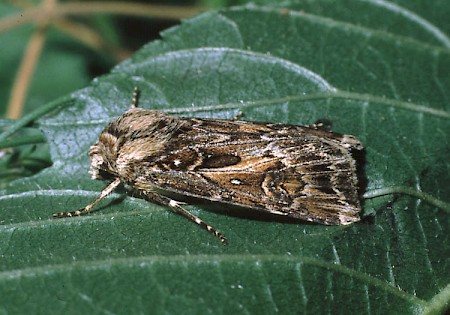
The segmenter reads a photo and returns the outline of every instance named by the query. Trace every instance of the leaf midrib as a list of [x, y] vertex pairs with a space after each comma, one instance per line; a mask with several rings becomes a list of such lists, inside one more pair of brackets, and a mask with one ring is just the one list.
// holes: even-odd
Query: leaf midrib
[[[236, 103], [217, 104], [213, 105], [192, 107], [182, 107], [170, 109], [161, 109], [162, 112], [174, 114], [190, 113], [210, 111], [211, 112], [228, 109], [241, 109], [262, 106], [274, 106], [291, 101], [304, 102], [314, 100], [339, 99], [357, 100], [365, 102], [370, 102], [380, 106], [390, 106], [396, 108], [440, 118], [450, 119], [450, 112], [428, 107], [424, 105], [383, 97], [375, 96], [371, 94], [348, 92], [339, 90], [333, 93], [327, 92], [313, 93], [306, 95], [291, 95], [279, 98], [254, 101], [244, 101]], [[88, 122], [79, 120], [75, 121], [54, 122], [42, 121], [39, 125], [49, 127], [61, 126], [68, 127], [93, 126], [104, 125], [110, 122], [111, 118], [107, 119], [93, 120]], [[365, 105], [361, 102], [360, 107]]]
[[[288, 9], [289, 15], [297, 18], [301, 18], [307, 21], [320, 26], [348, 31], [351, 31], [352, 33], [361, 34], [367, 37], [372, 37], [382, 39], [387, 39], [406, 44], [416, 49], [420, 46], [420, 49], [426, 50], [430, 49], [444, 52], [448, 51], [448, 48], [434, 45], [421, 41], [415, 39], [410, 37], [402, 36], [381, 30], [373, 29], [357, 24], [342, 21], [296, 10]], [[245, 10], [251, 9], [252, 12], [275, 13], [279, 13], [280, 8], [276, 8], [267, 6], [256, 6], [252, 5], [252, 6], [228, 8], [227, 11], [234, 12], [241, 12]], [[426, 32], [430, 34], [429, 30], [419, 23], [414, 23]], [[446, 34], [439, 30], [440, 29], [431, 23], [428, 23], [442, 34]], [[439, 37], [435, 36], [441, 43], [442, 41]], [[407, 21], [417, 22], [417, 21], [410, 19]]]

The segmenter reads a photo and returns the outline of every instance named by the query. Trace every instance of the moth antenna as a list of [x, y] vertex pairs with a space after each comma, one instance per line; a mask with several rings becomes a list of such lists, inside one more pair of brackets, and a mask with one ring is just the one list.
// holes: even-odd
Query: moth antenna
[[133, 90], [132, 100], [130, 108], [136, 108], [138, 103], [139, 91], [139, 90], [137, 86], [135, 86]]
[[99, 196], [92, 202], [83, 208], [74, 211], [68, 212], [62, 212], [54, 213], [53, 216], [55, 218], [71, 217], [84, 215], [92, 211], [92, 209], [96, 204], [102, 200], [114, 190], [121, 182], [120, 178], [116, 178], [113, 182], [109, 184], [106, 188], [102, 190]]

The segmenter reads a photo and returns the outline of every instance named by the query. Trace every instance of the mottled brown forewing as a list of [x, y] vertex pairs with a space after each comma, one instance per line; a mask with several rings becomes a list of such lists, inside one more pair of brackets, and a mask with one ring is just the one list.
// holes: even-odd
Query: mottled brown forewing
[[351, 149], [361, 149], [359, 142], [352, 137], [338, 134], [311, 127], [222, 120], [200, 119], [178, 119], [183, 124], [172, 136], [161, 155], [146, 158], [137, 163], [134, 171], [143, 175], [134, 185], [143, 190], [158, 188], [162, 190], [270, 212], [324, 224], [348, 224], [359, 220], [360, 205], [358, 197], [356, 169], [355, 162], [351, 154]]

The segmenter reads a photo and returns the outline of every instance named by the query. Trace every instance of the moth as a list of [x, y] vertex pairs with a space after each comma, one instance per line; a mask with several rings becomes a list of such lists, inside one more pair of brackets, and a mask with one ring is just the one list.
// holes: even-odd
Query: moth
[[53, 217], [69, 217], [82, 215], [91, 211], [94, 206], [122, 183], [148, 200], [166, 206], [199, 225], [220, 239], [224, 245], [227, 241], [221, 233], [182, 207], [182, 203], [169, 196], [174, 194], [198, 198], [239, 207], [242, 211], [250, 209], [327, 225], [347, 225], [360, 220], [360, 207], [356, 163], [351, 153], [364, 148], [355, 137], [331, 132], [318, 125], [305, 126], [232, 120], [173, 117], [160, 111], [137, 108], [138, 91], [135, 87], [131, 108], [104, 128], [97, 141], [90, 149], [90, 173], [93, 179], [105, 180], [110, 182], [94, 201], [77, 211], [55, 213]]

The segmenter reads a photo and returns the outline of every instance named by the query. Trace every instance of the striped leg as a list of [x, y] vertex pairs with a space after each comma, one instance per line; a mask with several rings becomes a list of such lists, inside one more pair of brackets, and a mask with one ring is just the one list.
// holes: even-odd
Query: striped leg
[[121, 182], [119, 178], [116, 178], [113, 182], [108, 185], [105, 189], [103, 189], [99, 196], [92, 202], [83, 208], [80, 209], [75, 211], [67, 212], [61, 212], [55, 213], [54, 212], [53, 217], [57, 218], [68, 217], [78, 216], [86, 214], [92, 211], [92, 209], [96, 204], [102, 200], [114, 190]]
[[139, 91], [138, 87], [134, 87], [133, 92], [132, 100], [130, 108], [136, 108], [138, 103]]
[[217, 237], [223, 245], [227, 244], [226, 238], [218, 231], [211, 226], [206, 223], [198, 217], [187, 211], [187, 210], [180, 206], [180, 203], [176, 201], [165, 196], [154, 193], [148, 193], [148, 192], [144, 195], [151, 200], [156, 202], [162, 205], [169, 207], [179, 214], [199, 225], [201, 227]]

